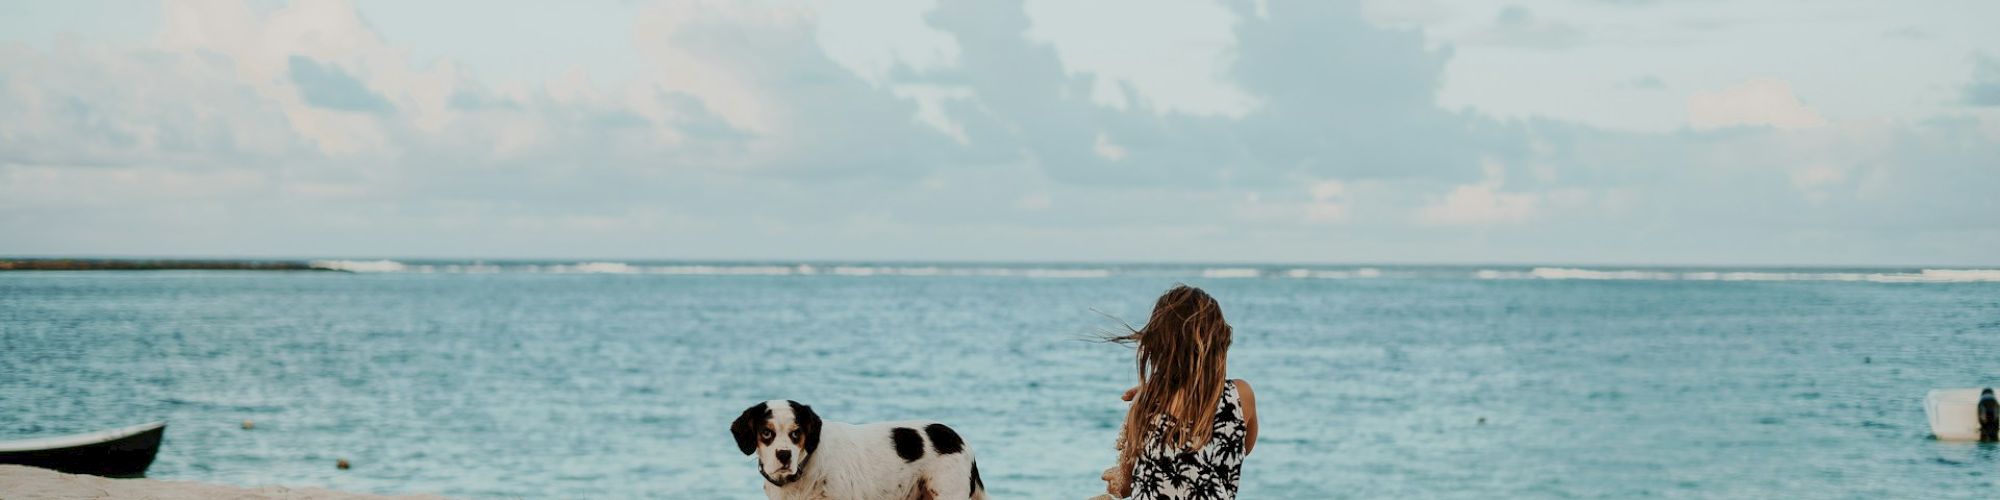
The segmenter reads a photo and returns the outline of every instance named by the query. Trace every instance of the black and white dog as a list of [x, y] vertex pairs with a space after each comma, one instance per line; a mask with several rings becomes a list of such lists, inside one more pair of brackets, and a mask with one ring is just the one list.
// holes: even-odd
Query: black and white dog
[[946, 500], [987, 498], [972, 452], [956, 432], [943, 424], [929, 421], [906, 421], [855, 425], [836, 422], [823, 422], [810, 407], [790, 400], [770, 400], [747, 408], [730, 426], [740, 451], [757, 457], [767, 496], [774, 500]]

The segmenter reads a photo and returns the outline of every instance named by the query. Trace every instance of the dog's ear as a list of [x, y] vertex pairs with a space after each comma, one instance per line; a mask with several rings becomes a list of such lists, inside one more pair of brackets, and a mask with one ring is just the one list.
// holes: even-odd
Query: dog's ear
[[747, 456], [756, 452], [758, 432], [769, 417], [769, 409], [765, 403], [759, 403], [746, 409], [731, 425], [731, 431], [740, 451]]
[[794, 419], [804, 435], [804, 442], [802, 446], [806, 453], [815, 452], [820, 438], [822, 423], [821, 418], [808, 406], [788, 400], [794, 415]]

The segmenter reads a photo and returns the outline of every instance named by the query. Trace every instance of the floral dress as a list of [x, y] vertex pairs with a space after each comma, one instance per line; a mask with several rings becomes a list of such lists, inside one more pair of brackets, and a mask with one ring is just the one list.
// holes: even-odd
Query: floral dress
[[1201, 449], [1189, 451], [1170, 446], [1153, 437], [1163, 435], [1170, 419], [1161, 415], [1132, 469], [1132, 500], [1228, 500], [1236, 497], [1244, 451], [1246, 428], [1234, 381], [1225, 381], [1225, 387], [1220, 398], [1209, 441]]

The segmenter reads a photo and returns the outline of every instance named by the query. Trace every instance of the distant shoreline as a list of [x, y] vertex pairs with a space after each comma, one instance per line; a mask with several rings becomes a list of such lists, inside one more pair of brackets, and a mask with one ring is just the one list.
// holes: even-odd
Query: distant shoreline
[[0, 272], [9, 271], [135, 271], [158, 270], [234, 270], [257, 271], [337, 271], [332, 269], [314, 267], [307, 261], [212, 260], [174, 259], [82, 259], [50, 258], [46, 259], [0, 259]]

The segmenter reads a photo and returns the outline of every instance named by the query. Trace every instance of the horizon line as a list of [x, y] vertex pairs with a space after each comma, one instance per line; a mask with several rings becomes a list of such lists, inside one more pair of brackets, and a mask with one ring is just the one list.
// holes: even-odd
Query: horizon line
[[606, 263], [718, 263], [832, 265], [849, 264], [984, 265], [1079, 265], [1158, 266], [1369, 267], [1567, 267], [1665, 269], [1686, 268], [1747, 269], [1928, 269], [1955, 268], [2000, 269], [2000, 264], [1958, 264], [1756, 263], [1738, 262], [1722, 263], [1676, 262], [1644, 263], [1620, 262], [1493, 261], [1403, 261], [1248, 261], [1151, 260], [947, 259], [874, 258], [755, 258], [653, 257], [537, 257], [343, 256], [269, 256], [170, 254], [164, 255], [108, 254], [0, 254], [0, 261], [44, 260], [141, 261], [271, 262], [355, 261], [444, 262], [539, 263], [543, 262]]

